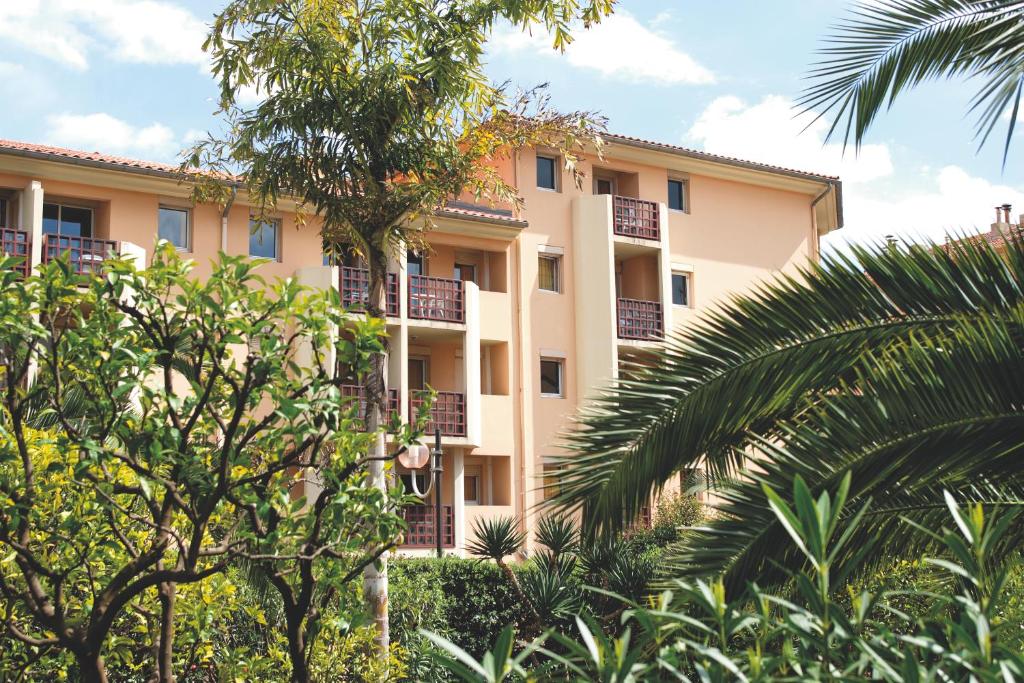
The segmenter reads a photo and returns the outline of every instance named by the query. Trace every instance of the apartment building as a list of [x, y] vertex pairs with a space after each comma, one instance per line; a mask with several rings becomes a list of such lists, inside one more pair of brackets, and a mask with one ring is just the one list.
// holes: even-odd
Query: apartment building
[[[619, 372], [619, 364], [657, 347], [665, 332], [690, 325], [701, 310], [778, 272], [790, 271], [818, 255], [819, 237], [842, 226], [841, 184], [837, 178], [711, 155], [666, 144], [610, 135], [603, 159], [591, 156], [583, 163], [586, 185], [579, 190], [555, 152], [524, 148], [500, 163], [499, 170], [526, 200], [522, 212], [471, 204], [464, 196], [439, 211], [425, 251], [400, 254], [391, 265], [387, 291], [387, 324], [391, 348], [387, 379], [391, 407], [407, 419], [416, 409], [427, 386], [437, 390], [430, 429], [440, 428], [444, 453], [442, 543], [461, 553], [476, 518], [516, 515], [530, 528], [559, 439], [580, 404]], [[297, 227], [293, 206], [285, 202], [272, 220], [256, 223], [243, 193], [228, 207], [193, 205], [171, 166], [32, 144], [0, 140], [0, 242], [5, 253], [25, 256], [27, 270], [65, 252], [80, 271], [94, 270], [109, 253], [129, 254], [144, 264], [158, 237], [169, 240], [196, 263], [201, 278], [218, 251], [270, 258], [263, 275], [296, 278], [313, 287], [338, 287], [344, 302], [357, 303], [366, 295], [366, 272], [357, 265], [326, 265], [316, 224]], [[410, 527], [404, 552], [427, 552], [435, 545], [433, 500], [405, 510]], [[399, 477], [427, 476], [397, 468]]]

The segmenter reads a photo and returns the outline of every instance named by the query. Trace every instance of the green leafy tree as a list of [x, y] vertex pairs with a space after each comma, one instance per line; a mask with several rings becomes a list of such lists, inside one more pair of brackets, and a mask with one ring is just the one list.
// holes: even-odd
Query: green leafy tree
[[[321, 573], [317, 558], [332, 558], [330, 586], [344, 581], [344, 567], [361, 567], [367, 554], [396, 541], [401, 524], [388, 494], [363, 485], [365, 453], [348, 433], [355, 407], [341, 399], [342, 375], [325, 358], [332, 354], [349, 367], [362, 368], [380, 343], [377, 323], [350, 323], [334, 292], [308, 292], [292, 281], [265, 283], [250, 259], [223, 257], [202, 282], [166, 243], [156, 251], [152, 266], [142, 271], [119, 259], [105, 262], [102, 277], [74, 275], [63, 260], [43, 267], [39, 275], [19, 281], [6, 259], [0, 266], [0, 593], [5, 635], [38, 653], [46, 649], [69, 654], [82, 681], [106, 681], [108, 658], [121, 670], [137, 636], [127, 615], [140, 615], [153, 642], [147, 659], [157, 680], [173, 682], [177, 589], [215, 577], [241, 558], [270, 568], [285, 564], [302, 576], [290, 580], [296, 593], [309, 590], [307, 576]], [[291, 491], [311, 469], [318, 472], [330, 494], [319, 507], [292, 498]], [[315, 625], [315, 604], [300, 603], [299, 626]], [[348, 325], [353, 333], [339, 340], [336, 329]], [[307, 349], [314, 362], [300, 360], [299, 349]]]
[[[508, 21], [523, 28], [536, 23], [552, 31], [555, 49], [568, 45], [572, 22], [595, 23], [612, 10], [613, 0], [363, 0], [295, 1], [234, 0], [215, 18], [207, 44], [221, 88], [221, 106], [230, 134], [198, 143], [185, 165], [234, 173], [259, 205], [270, 207], [281, 197], [297, 197], [319, 221], [329, 253], [348, 251], [364, 258], [369, 271], [368, 312], [382, 315], [387, 263], [401, 249], [418, 245], [435, 209], [464, 192], [518, 205], [518, 194], [496, 171], [494, 161], [520, 148], [543, 143], [558, 149], [579, 184], [577, 160], [588, 144], [600, 149], [602, 121], [587, 112], [559, 113], [552, 110], [544, 97], [510, 96], [485, 78], [482, 62], [483, 46], [495, 22]], [[376, 617], [383, 650], [388, 642], [386, 558], [367, 567], [365, 584], [368, 601]], [[373, 366], [364, 378], [367, 426], [375, 433], [385, 411], [384, 352], [373, 355]], [[385, 487], [383, 439], [377, 439], [370, 477], [378, 487]], [[199, 197], [223, 196], [226, 188], [215, 181], [222, 176], [198, 174]], [[238, 106], [241, 88], [255, 88], [263, 100], [252, 110]]]
[[829, 135], [839, 135], [859, 146], [874, 120], [900, 96], [925, 81], [944, 78], [980, 79], [982, 85], [971, 102], [970, 111], [978, 113], [977, 135], [982, 145], [999, 122], [1006, 120], [1007, 130], [1004, 147], [1004, 162], [1007, 157], [1024, 90], [1024, 5], [1018, 0], [867, 0], [859, 2], [828, 39], [822, 59], [809, 73], [813, 81], [800, 100], [801, 105], [834, 119]]
[[[660, 488], [694, 466], [705, 468], [711, 477], [715, 512], [701, 527], [689, 531], [660, 558], [664, 571], [675, 576], [721, 575], [732, 592], [755, 580], [765, 586], [784, 581], [807, 560], [787, 539], [787, 530], [760, 493], [762, 484], [786, 492], [799, 474], [814, 494], [834, 489], [849, 472], [854, 476], [848, 499], [854, 508], [873, 498], [869, 525], [857, 529], [865, 537], [843, 547], [844, 564], [880, 530], [878, 551], [863, 558], [865, 566], [890, 558], [916, 559], [934, 540], [900, 521], [902, 515], [925, 527], [936, 528], [945, 512], [940, 490], [949, 490], [961, 500], [1019, 505], [1024, 500], [1022, 331], [1024, 294], [1024, 245], [1013, 240], [1003, 255], [984, 243], [855, 250], [852, 256], [832, 255], [792, 276], [779, 277], [715, 309], [654, 353], [645, 373], [618, 381], [581, 419], [581, 428], [572, 434], [552, 505], [581, 512], [585, 533], [605, 535], [634, 518]], [[1019, 525], [1005, 538], [1020, 541]]]

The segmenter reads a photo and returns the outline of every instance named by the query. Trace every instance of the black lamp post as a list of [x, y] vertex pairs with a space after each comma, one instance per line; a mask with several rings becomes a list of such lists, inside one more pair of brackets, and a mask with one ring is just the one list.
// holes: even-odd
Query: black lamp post
[[439, 559], [443, 556], [442, 521], [441, 486], [441, 480], [443, 471], [442, 458], [443, 453], [441, 445], [441, 431], [438, 427], [435, 431], [435, 445], [432, 452], [433, 458], [431, 470], [434, 476], [435, 516], [435, 534], [437, 555]]

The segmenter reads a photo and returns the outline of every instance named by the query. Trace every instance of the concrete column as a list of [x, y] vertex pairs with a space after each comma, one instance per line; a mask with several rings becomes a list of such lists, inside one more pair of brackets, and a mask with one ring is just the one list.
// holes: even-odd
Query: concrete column
[[454, 540], [456, 553], [462, 554], [466, 545], [466, 527], [464, 493], [464, 453], [462, 448], [454, 449], [452, 461], [453, 505]]
[[464, 387], [466, 403], [466, 434], [468, 442], [478, 447], [481, 442], [481, 387], [479, 289], [475, 283], [465, 282], [465, 304], [466, 332], [464, 336], [463, 366]]
[[31, 254], [30, 267], [34, 268], [42, 263], [43, 235], [42, 226], [44, 193], [42, 185], [39, 181], [31, 181], [21, 193], [20, 205], [21, 209], [21, 228], [29, 233], [31, 244]]
[[667, 336], [673, 329], [672, 282], [671, 251], [669, 239], [669, 226], [667, 205], [659, 202], [660, 247], [658, 257], [660, 294], [659, 299], [662, 307], [664, 332]]
[[[573, 232], [572, 268], [574, 275], [576, 330], [576, 363], [577, 393], [581, 404], [599, 388], [618, 375], [618, 358], [614, 264], [614, 248], [612, 228], [612, 199], [610, 195], [581, 196], [572, 202]], [[536, 364], [538, 359], [531, 359], [531, 363]], [[532, 366], [525, 371], [533, 372]]]

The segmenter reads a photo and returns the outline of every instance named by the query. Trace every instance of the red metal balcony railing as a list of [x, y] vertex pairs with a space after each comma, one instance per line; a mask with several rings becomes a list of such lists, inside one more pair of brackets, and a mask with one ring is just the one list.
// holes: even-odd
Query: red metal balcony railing
[[660, 225], [658, 204], [654, 202], [627, 197], [613, 196], [613, 232], [617, 235], [653, 240], [660, 240]]
[[[363, 387], [356, 385], [341, 385], [342, 397], [353, 401], [358, 400], [358, 425], [359, 429], [363, 429], [362, 417], [366, 411], [365, 391]], [[399, 415], [399, 398], [397, 389], [387, 389], [387, 408], [389, 415]], [[391, 419], [388, 415], [384, 419]]]
[[30, 270], [31, 250], [30, 236], [28, 232], [11, 228], [0, 227], [0, 251], [4, 256], [22, 258], [21, 262], [14, 266], [14, 270], [20, 274], [23, 278], [28, 276]]
[[119, 242], [111, 240], [88, 237], [68, 236], [56, 234], [45, 234], [44, 240], [42, 259], [45, 264], [67, 253], [72, 270], [77, 274], [98, 273], [104, 259], [119, 252]]
[[464, 283], [459, 280], [431, 277], [419, 275], [409, 275], [409, 318], [461, 323], [465, 321], [464, 292]]
[[[439, 428], [442, 435], [451, 436], [466, 436], [466, 411], [464, 394], [458, 392], [438, 391], [430, 410], [430, 416], [425, 427], [425, 432], [429, 435]], [[409, 419], [414, 421], [418, 410], [426, 401], [428, 393], [413, 391], [409, 401]]]
[[657, 340], [663, 337], [663, 316], [661, 303], [657, 302], [618, 298], [617, 303], [617, 317], [618, 337], [623, 339], [646, 340]]
[[[342, 305], [347, 308], [360, 309], [366, 306], [369, 299], [369, 269], [355, 267], [341, 266], [339, 270], [339, 290], [341, 294]], [[393, 273], [386, 273], [386, 316], [397, 317], [399, 313], [399, 285], [397, 275]]]
[[[402, 508], [402, 514], [408, 526], [404, 544], [405, 547], [419, 547], [432, 548], [436, 547], [435, 524], [435, 505], [411, 505]], [[453, 512], [452, 506], [442, 506], [442, 519], [441, 530], [443, 547], [454, 547], [454, 535]]]

